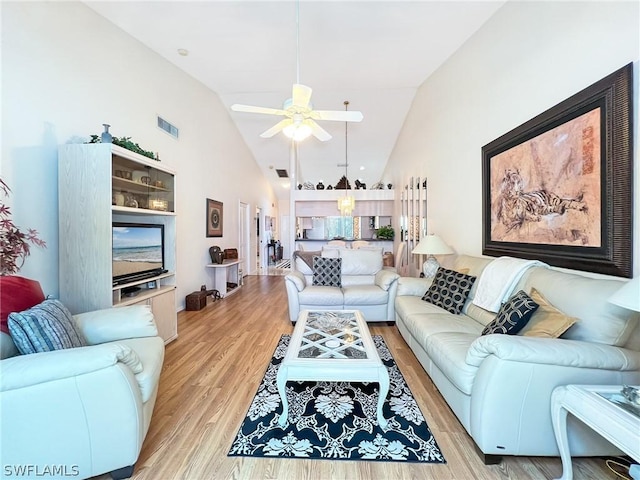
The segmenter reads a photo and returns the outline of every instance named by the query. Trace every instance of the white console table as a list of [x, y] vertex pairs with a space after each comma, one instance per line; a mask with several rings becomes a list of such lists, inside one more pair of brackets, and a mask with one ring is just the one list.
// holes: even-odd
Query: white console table
[[[238, 291], [242, 282], [240, 277], [239, 268], [242, 261], [241, 259], [229, 259], [220, 264], [207, 264], [206, 267], [214, 269], [214, 284], [213, 288], [220, 292], [221, 298], [232, 294]], [[237, 286], [228, 289], [228, 283], [232, 283]]]
[[623, 396], [620, 393], [622, 386], [589, 386], [570, 385], [554, 388], [551, 399], [551, 411], [554, 430], [560, 453], [563, 467], [563, 473], [560, 480], [572, 480], [573, 472], [567, 436], [566, 423], [567, 412], [572, 414], [617, 447], [626, 453], [636, 461], [640, 463], [640, 417], [612, 401]]

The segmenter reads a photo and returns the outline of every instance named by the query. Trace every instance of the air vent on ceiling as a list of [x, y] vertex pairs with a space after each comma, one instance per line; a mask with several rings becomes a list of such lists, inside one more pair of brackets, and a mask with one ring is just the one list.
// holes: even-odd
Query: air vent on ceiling
[[276, 169], [276, 172], [279, 178], [289, 178], [288, 173], [286, 169]]
[[177, 139], [179, 135], [179, 131], [177, 127], [176, 127], [159, 116], [157, 118], [157, 126], [172, 136]]

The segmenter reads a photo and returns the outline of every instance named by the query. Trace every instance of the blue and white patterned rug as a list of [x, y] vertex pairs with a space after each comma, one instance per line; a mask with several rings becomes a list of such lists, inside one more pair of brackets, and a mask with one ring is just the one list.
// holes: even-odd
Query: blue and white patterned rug
[[228, 456], [275, 457], [294, 457], [303, 458], [442, 463], [446, 462], [412, 394], [385, 343], [381, 336], [374, 335], [373, 338], [381, 359], [389, 371], [390, 383], [389, 393], [383, 407], [383, 415], [390, 423], [386, 432], [377, 425], [376, 408], [378, 397], [378, 383], [332, 382], [287, 382], [287, 393], [289, 404], [289, 423], [283, 428], [277, 424], [282, 407], [276, 384], [277, 371], [287, 349], [290, 339], [290, 335], [283, 335], [239, 431], [230, 448]]

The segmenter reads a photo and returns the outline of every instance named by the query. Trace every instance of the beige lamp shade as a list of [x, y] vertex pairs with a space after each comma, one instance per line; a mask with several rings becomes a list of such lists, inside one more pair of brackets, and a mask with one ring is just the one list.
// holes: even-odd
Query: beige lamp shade
[[437, 272], [439, 267], [439, 264], [434, 255], [445, 255], [454, 253], [452, 249], [439, 237], [435, 235], [428, 235], [424, 237], [412, 251], [412, 254], [423, 254], [428, 256], [423, 265], [423, 275], [427, 278], [433, 278]]
[[640, 276], [631, 280], [613, 294], [608, 300], [609, 302], [627, 309], [635, 311], [640, 311]]
[[440, 238], [436, 235], [428, 235], [424, 237], [412, 251], [412, 254], [439, 255], [451, 254], [455, 252]]

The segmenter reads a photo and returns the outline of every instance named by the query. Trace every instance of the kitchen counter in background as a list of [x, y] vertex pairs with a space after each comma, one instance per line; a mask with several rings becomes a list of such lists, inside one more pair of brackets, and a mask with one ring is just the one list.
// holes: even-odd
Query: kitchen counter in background
[[[352, 241], [365, 240], [370, 242], [371, 246], [382, 247], [383, 249], [383, 266], [394, 266], [394, 253], [393, 255], [394, 244], [392, 240], [377, 239], [355, 239], [351, 240], [344, 240], [350, 249]], [[311, 252], [321, 251], [323, 246], [327, 244], [330, 240], [324, 239], [296, 239], [296, 250]]]
[[[295, 243], [296, 245], [296, 250], [313, 251], [321, 250], [323, 245], [326, 245], [331, 239], [296, 239]], [[352, 242], [364, 240], [370, 242], [374, 246], [378, 246], [383, 247], [383, 251], [387, 251], [392, 252], [394, 247], [393, 240], [375, 239], [345, 239], [347, 246], [350, 247]]]
[[[380, 242], [388, 242], [393, 244], [393, 240], [381, 239], [366, 239], [335, 239], [336, 240], [343, 240], [348, 243], [356, 241]], [[298, 238], [295, 242], [322, 242], [326, 243], [334, 239], [310, 239]]]

